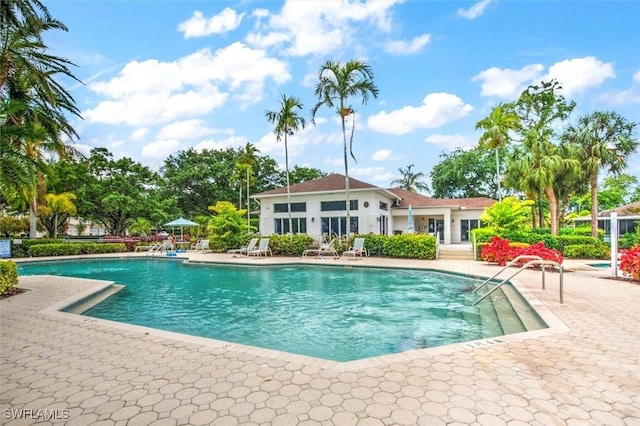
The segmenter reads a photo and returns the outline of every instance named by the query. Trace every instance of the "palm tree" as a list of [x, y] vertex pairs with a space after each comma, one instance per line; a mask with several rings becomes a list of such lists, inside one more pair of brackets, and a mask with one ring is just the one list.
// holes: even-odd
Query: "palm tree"
[[636, 152], [640, 144], [633, 136], [633, 131], [636, 123], [628, 122], [625, 118], [614, 112], [605, 112], [597, 111], [589, 115], [581, 117], [578, 121], [577, 126], [572, 126], [565, 132], [565, 138], [572, 143], [576, 144], [580, 151], [578, 156], [582, 167], [588, 175], [591, 197], [592, 236], [598, 237], [598, 210], [597, 187], [599, 170], [603, 169], [612, 174], [619, 175], [627, 166], [626, 160], [632, 154]]
[[246, 197], [247, 219], [247, 228], [250, 229], [250, 208], [249, 203], [250, 199], [249, 194], [250, 176], [253, 170], [253, 166], [257, 164], [258, 157], [257, 159], [256, 153], [260, 152], [255, 146], [248, 142], [247, 142], [243, 150], [241, 149], [238, 161], [238, 165], [246, 170]]
[[[76, 80], [69, 68], [72, 63], [66, 59], [48, 54], [42, 35], [47, 30], [68, 30], [63, 24], [50, 16], [47, 9], [37, 0], [9, 0], [2, 2], [0, 9], [0, 100], [4, 114], [0, 119], [4, 122], [3, 129], [10, 128], [11, 132], [3, 133], [1, 139], [3, 156], [8, 152], [11, 157], [14, 170], [3, 168], [1, 182], [3, 187], [21, 188], [13, 195], [29, 198], [31, 222], [30, 236], [35, 237], [37, 202], [36, 197], [38, 182], [44, 196], [44, 171], [46, 154], [53, 153], [63, 158], [76, 152], [63, 141], [62, 136], [72, 139], [78, 136], [66, 117], [70, 114], [80, 117], [80, 113], [71, 95], [57, 80], [61, 76]], [[20, 181], [14, 178], [15, 167], [30, 167], [29, 176], [37, 175], [38, 179], [29, 179], [30, 184], [24, 187], [24, 178]]]
[[293, 233], [290, 197], [290, 183], [289, 174], [288, 151], [288, 141], [287, 137], [304, 128], [306, 123], [304, 118], [298, 115], [296, 110], [302, 110], [303, 105], [299, 97], [287, 96], [283, 94], [281, 99], [279, 111], [266, 111], [265, 114], [268, 121], [276, 125], [274, 130], [277, 142], [284, 138], [285, 154], [285, 165], [287, 193], [287, 205], [289, 224], [289, 233]]
[[495, 149], [496, 163], [496, 177], [498, 200], [502, 200], [500, 184], [500, 174], [499, 149], [507, 146], [509, 142], [509, 130], [517, 130], [519, 123], [519, 117], [513, 112], [511, 108], [503, 104], [497, 104], [492, 110], [489, 116], [477, 122], [475, 128], [476, 130], [481, 129], [485, 131], [479, 139], [479, 146], [491, 148]]
[[362, 97], [362, 105], [366, 104], [371, 96], [377, 99], [378, 89], [373, 81], [373, 72], [370, 66], [361, 60], [349, 60], [345, 64], [335, 61], [328, 61], [320, 67], [319, 80], [315, 88], [315, 94], [318, 98], [318, 102], [312, 110], [312, 121], [315, 125], [315, 116], [320, 107], [325, 106], [332, 108], [337, 108], [337, 112], [340, 116], [343, 136], [343, 151], [345, 171], [346, 219], [346, 236], [349, 237], [351, 224], [350, 219], [350, 204], [349, 183], [346, 128], [345, 123], [348, 116], [353, 115], [351, 137], [349, 146], [351, 155], [355, 159], [353, 152], [353, 134], [355, 127], [355, 111], [347, 102], [350, 97], [357, 96]]
[[420, 180], [425, 176], [423, 172], [413, 172], [412, 169], [415, 164], [411, 164], [405, 168], [400, 167], [398, 170], [402, 175], [402, 177], [391, 182], [391, 186], [396, 185], [408, 191], [414, 192], [423, 191], [430, 193], [429, 186], [425, 183]]
[[563, 157], [561, 149], [548, 140], [550, 135], [548, 131], [539, 132], [534, 130], [527, 133], [524, 143], [524, 149], [515, 155], [509, 170], [510, 179], [518, 182], [519, 189], [528, 194], [545, 194], [549, 202], [551, 234], [556, 236], [558, 232], [559, 218], [558, 197], [554, 189], [558, 173], [576, 173], [580, 163], [575, 159]]

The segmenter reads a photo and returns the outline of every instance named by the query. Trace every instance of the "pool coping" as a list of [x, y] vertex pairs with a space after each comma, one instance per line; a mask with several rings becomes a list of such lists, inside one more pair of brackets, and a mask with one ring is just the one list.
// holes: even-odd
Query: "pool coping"
[[[522, 283], [516, 279], [509, 280], [547, 326], [546, 328], [507, 335], [468, 341], [435, 347], [411, 350], [403, 352], [343, 362], [325, 359], [209, 338], [162, 330], [149, 327], [90, 317], [63, 311], [72, 306], [85, 303], [114, 286], [116, 282], [100, 280], [70, 277], [63, 277], [72, 281], [95, 283], [94, 287], [42, 309], [39, 313], [82, 323], [109, 327], [125, 331], [138, 333], [182, 342], [198, 344], [214, 349], [231, 350], [255, 356], [265, 357], [282, 361], [295, 362], [341, 372], [365, 369], [371, 367], [380, 367], [394, 363], [407, 362], [427, 356], [452, 353], [461, 350], [469, 350], [530, 339], [534, 339], [570, 331], [569, 327], [561, 320]], [[181, 260], [189, 263], [233, 265], [257, 265], [254, 263], [225, 262], [216, 260], [206, 261], [190, 261], [187, 257], [164, 259], [171, 261]], [[445, 272], [466, 276], [470, 275], [448, 271], [431, 267], [398, 267], [388, 266], [387, 269], [409, 269]], [[267, 264], [270, 265], [289, 265], [310, 264], [308, 262], [291, 259]], [[43, 260], [96, 259], [91, 256], [81, 257], [69, 257]], [[101, 259], [117, 259], [129, 258], [133, 256], [102, 256]], [[41, 258], [32, 258], [22, 262], [40, 262]], [[489, 278], [482, 275], [472, 274], [478, 278]], [[366, 268], [375, 266], [366, 265], [354, 266]]]

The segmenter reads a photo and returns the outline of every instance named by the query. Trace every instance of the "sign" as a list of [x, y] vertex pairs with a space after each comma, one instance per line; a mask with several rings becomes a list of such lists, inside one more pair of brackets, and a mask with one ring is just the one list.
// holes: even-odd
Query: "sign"
[[11, 256], [11, 241], [9, 240], [0, 240], [0, 258], [10, 258]]

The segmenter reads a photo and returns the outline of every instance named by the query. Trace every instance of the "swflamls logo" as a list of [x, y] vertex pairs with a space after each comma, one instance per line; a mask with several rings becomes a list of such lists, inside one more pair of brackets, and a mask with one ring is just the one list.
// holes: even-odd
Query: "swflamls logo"
[[23, 408], [19, 409], [8, 408], [3, 410], [3, 415], [5, 420], [14, 419], [24, 419], [47, 420], [66, 420], [70, 418], [69, 410], [65, 409], [27, 409]]

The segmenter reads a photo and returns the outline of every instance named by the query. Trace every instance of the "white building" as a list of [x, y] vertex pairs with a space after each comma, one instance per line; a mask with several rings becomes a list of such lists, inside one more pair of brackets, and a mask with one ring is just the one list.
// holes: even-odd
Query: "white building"
[[[439, 234], [442, 244], [469, 242], [469, 230], [479, 227], [481, 216], [485, 208], [490, 206], [496, 201], [488, 198], [438, 199], [396, 188], [385, 189], [350, 177], [350, 234], [374, 234], [389, 235], [393, 233], [409, 232]], [[293, 233], [303, 233], [319, 238], [325, 235], [336, 235], [341, 236], [346, 234], [346, 211], [345, 176], [340, 174], [332, 174], [325, 177], [289, 186]], [[256, 194], [252, 197], [260, 203], [260, 230], [263, 235], [278, 234], [285, 234], [289, 232], [289, 217], [287, 205], [287, 191], [284, 187]], [[411, 209], [413, 230], [409, 229], [409, 213]]]

